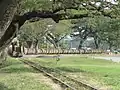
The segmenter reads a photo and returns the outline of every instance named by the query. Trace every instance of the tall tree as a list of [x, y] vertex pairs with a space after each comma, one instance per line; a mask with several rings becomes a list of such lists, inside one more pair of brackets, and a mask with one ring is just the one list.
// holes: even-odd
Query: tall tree
[[87, 18], [80, 20], [78, 20], [75, 22], [76, 21], [72, 22], [76, 24], [75, 25], [73, 29], [74, 29], [74, 32], [76, 32], [76, 31], [80, 33], [74, 35], [73, 33], [73, 36], [76, 36], [82, 39], [80, 42], [80, 45], [78, 46], [81, 46], [83, 42], [84, 41], [88, 38], [86, 37], [93, 37], [95, 42], [96, 49], [98, 49], [101, 42], [102, 41], [104, 41], [108, 43], [109, 45], [110, 50], [113, 46], [116, 47], [118, 41], [119, 44], [119, 33], [120, 35], [119, 27], [119, 23], [120, 23], [119, 19], [114, 19], [102, 17], [96, 17], [92, 18]]
[[53, 42], [57, 45], [58, 48], [60, 45], [60, 41], [64, 39], [65, 37], [71, 33], [71, 29], [72, 25], [70, 22], [71, 21], [66, 20], [68, 21], [64, 20], [55, 25], [54, 30], [51, 31], [51, 35], [47, 34], [52, 38]]
[[37, 22], [29, 23], [25, 23], [27, 24], [22, 27], [20, 32], [19, 33], [19, 39], [22, 43], [23, 42], [27, 43], [28, 49], [33, 48], [33, 46], [34, 44], [36, 55], [38, 51], [38, 45], [41, 40], [42, 38], [43, 40], [43, 35], [44, 37], [47, 32], [48, 34], [48, 31], [52, 30], [52, 27], [54, 23], [55, 22], [51, 23], [52, 22], [51, 19], [45, 19], [47, 20], [44, 19], [42, 20]]

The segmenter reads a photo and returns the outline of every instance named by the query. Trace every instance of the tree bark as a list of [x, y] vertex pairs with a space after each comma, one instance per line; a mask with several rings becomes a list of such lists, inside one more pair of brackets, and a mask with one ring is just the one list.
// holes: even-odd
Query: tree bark
[[28, 51], [27, 49], [27, 54], [30, 53], [33, 48], [34, 44], [33, 46], [33, 41], [27, 41]]
[[12, 49], [12, 55], [15, 50], [15, 46], [14, 43], [11, 43]]
[[0, 52], [0, 65], [1, 65], [6, 61], [7, 57], [7, 48], [5, 49], [4, 50]]
[[97, 37], [94, 37], [95, 49], [99, 49], [100, 39], [99, 41]]
[[109, 50], [112, 51], [112, 45], [113, 44], [109, 43]]
[[15, 13], [16, 13], [17, 7], [16, 9], [17, 5], [15, 2], [15, 0], [2, 0], [0, 3], [0, 37], [4, 35], [5, 31], [5, 29], [6, 31], [12, 21], [13, 18]]
[[4, 35], [1, 37], [0, 42], [0, 51], [1, 51], [9, 45], [15, 36], [17, 31], [18, 31], [18, 25], [16, 23], [16, 25], [12, 23], [6, 31]]
[[11, 23], [17, 10], [17, 1], [15, 0], [3, 0], [1, 1], [0, 2], [0, 52], [6, 48], [10, 43], [14, 37], [15, 35], [16, 28], [15, 24]]
[[82, 43], [83, 45], [84, 40], [80, 40], [80, 42], [78, 48], [79, 49], [83, 48], [82, 47]]
[[35, 54], [38, 54], [38, 40], [36, 40], [35, 45]]

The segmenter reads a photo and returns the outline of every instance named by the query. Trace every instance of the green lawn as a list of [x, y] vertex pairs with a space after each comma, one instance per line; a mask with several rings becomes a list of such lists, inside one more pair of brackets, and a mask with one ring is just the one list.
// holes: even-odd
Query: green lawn
[[38, 72], [37, 72], [31, 68], [29, 66], [25, 65], [18, 60], [16, 59], [11, 59], [9, 58], [6, 63], [2, 66], [0, 66], [0, 90], [53, 90], [50, 88], [51, 87], [47, 85], [38, 79], [39, 77]]
[[56, 65], [56, 60], [52, 58], [47, 58], [31, 59], [31, 60], [36, 62], [40, 64], [49, 68], [57, 69], [58, 71], [58, 69], [62, 72], [66, 73], [66, 75], [68, 75], [72, 77], [77, 78], [77, 80], [82, 80], [88, 83], [92, 83], [94, 85], [98, 87], [111, 88], [113, 89], [111, 90], [120, 90], [119, 87], [120, 89], [120, 64], [118, 63], [117, 63], [110, 61], [98, 59], [94, 59], [85, 57], [70, 57], [72, 56], [68, 57], [61, 58], [61, 59]]
[[[106, 88], [112, 88], [112, 90], [120, 90], [120, 65], [119, 63], [115, 63], [111, 61], [96, 59], [95, 59], [84, 57], [79, 56], [75, 57], [69, 56], [71, 57], [63, 57], [56, 65], [56, 59], [54, 58], [44, 58], [28, 59], [34, 61], [36, 61], [35, 62], [44, 66], [50, 68], [57, 70], [58, 70], [73, 78], [77, 78], [77, 80], [83, 80], [84, 82], [92, 84], [92, 85]], [[8, 61], [2, 66], [0, 66], [0, 90], [52, 90], [50, 86], [42, 82], [38, 79], [39, 75], [38, 75], [39, 73], [26, 65], [25, 65], [17, 59], [8, 59]]]

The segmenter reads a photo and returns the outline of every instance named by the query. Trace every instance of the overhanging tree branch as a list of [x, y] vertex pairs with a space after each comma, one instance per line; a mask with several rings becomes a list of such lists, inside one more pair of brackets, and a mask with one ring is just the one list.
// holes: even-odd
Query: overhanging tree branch
[[65, 13], [61, 14], [55, 14], [51, 12], [45, 12], [37, 11], [33, 11], [31, 12], [25, 13], [24, 15], [20, 16], [18, 16], [18, 20], [15, 22], [18, 22], [20, 26], [21, 27], [25, 22], [25, 21], [29, 20], [33, 18], [38, 18], [37, 20], [39, 20], [39, 18], [47, 18], [51, 18], [57, 23], [60, 21], [58, 20], [72, 19], [76, 19], [86, 17], [88, 17], [89, 14], [88, 13], [82, 14], [69, 15]]
[[[33, 12], [28, 12], [21, 16], [19, 16], [17, 21], [15, 22], [18, 22], [21, 27], [25, 22], [25, 21], [29, 20], [33, 18], [38, 18], [34, 20], [39, 20], [39, 18], [51, 18], [57, 23], [61, 20], [71, 19], [75, 19], [87, 17], [91, 17], [88, 11], [88, 14], [87, 12], [82, 14], [71, 14], [61, 13], [63, 14], [48, 12], [50, 11], [31, 11]], [[113, 16], [109, 13], [102, 12], [97, 14], [96, 12], [90, 12], [94, 15], [99, 16], [101, 15], [112, 18]]]
[[[107, 2], [106, 0], [102, 1], [104, 0], [100, 0], [86, 1], [81, 1], [75, 2], [77, 1], [73, 0], [74, 1], [70, 4], [72, 5], [67, 6], [63, 6], [65, 5], [51, 8], [54, 10], [50, 11], [36, 11], [28, 12], [21, 16], [19, 16], [18, 21], [20, 26], [21, 26], [26, 22], [24, 21], [29, 20], [33, 18], [38, 18], [36, 19], [35, 20], [35, 21], [40, 20], [39, 18], [51, 18], [57, 23], [60, 21], [58, 20], [71, 19], [76, 19], [85, 17], [89, 17], [91, 14], [96, 15], [101, 15], [106, 16], [111, 18], [112, 17], [114, 16], [111, 16], [111, 12], [107, 13], [103, 10], [107, 7], [110, 7], [108, 8], [116, 6], [116, 4], [112, 4], [111, 2]], [[64, 10], [71, 10], [69, 9], [74, 9], [79, 11], [82, 10], [86, 10], [84, 11], [89, 13], [79, 14], [73, 14], [73, 15], [65, 13], [59, 13], [59, 11]], [[53, 7], [56, 3], [57, 5], [57, 2], [60, 2], [64, 4], [64, 1], [53, 0]], [[100, 5], [96, 5], [96, 3], [97, 3], [100, 2]], [[97, 13], [99, 14], [96, 14]]]

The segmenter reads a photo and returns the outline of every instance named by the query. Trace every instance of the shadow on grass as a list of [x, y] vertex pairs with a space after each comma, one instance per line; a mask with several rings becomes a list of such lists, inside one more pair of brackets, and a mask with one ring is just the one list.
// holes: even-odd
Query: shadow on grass
[[15, 62], [9, 61], [7, 60], [6, 62], [0, 65], [0, 69], [7, 67], [12, 65], [21, 64], [21, 62]]
[[69, 72], [86, 72], [86, 71], [79, 69], [72, 68], [68, 67], [58, 67], [55, 69], [58, 69], [62, 71]]
[[9, 88], [2, 83], [0, 83], [0, 90], [16, 90], [13, 88]]
[[33, 69], [29, 67], [25, 66], [24, 66], [21, 64], [16, 64], [14, 65], [13, 65], [0, 69], [0, 72], [3, 73], [19, 73], [32, 72], [36, 72], [34, 73], [38, 72]]
[[18, 65], [22, 63], [6, 63], [1, 65], [0, 64], [0, 69], [2, 69], [8, 67], [12, 65]]

